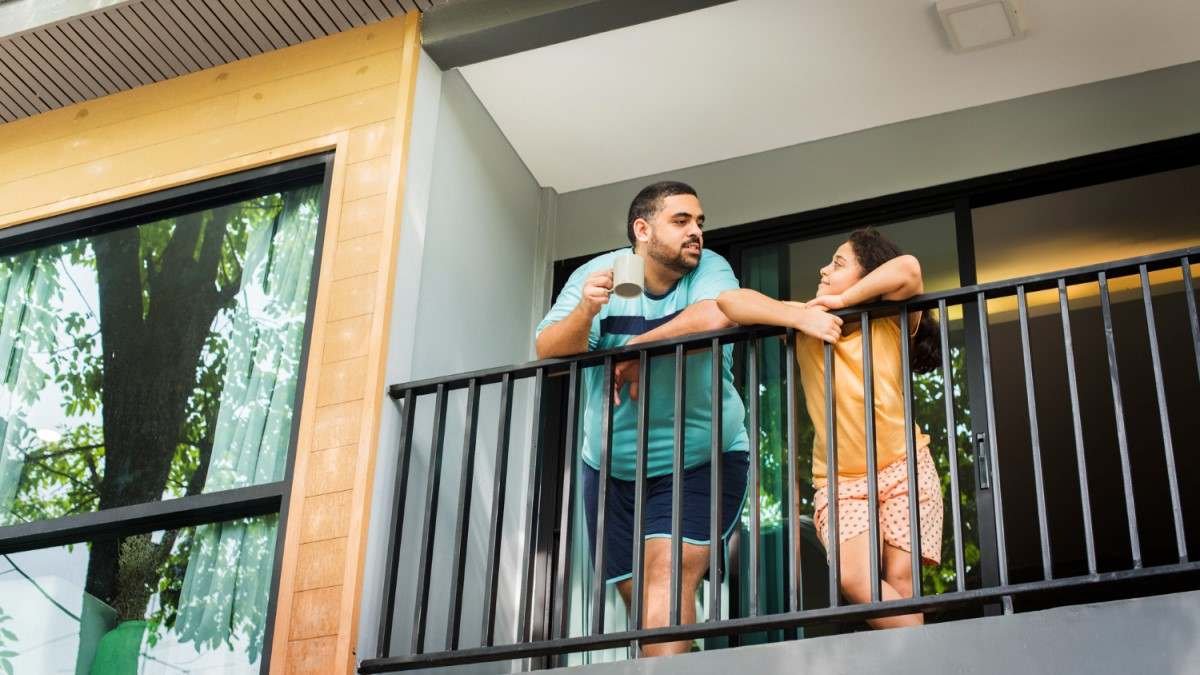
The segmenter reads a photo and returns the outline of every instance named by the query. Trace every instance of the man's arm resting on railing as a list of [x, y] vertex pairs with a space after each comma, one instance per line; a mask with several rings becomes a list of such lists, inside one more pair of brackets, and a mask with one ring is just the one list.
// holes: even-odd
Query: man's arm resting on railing
[[736, 325], [720, 311], [715, 300], [702, 300], [688, 306], [672, 319], [656, 328], [630, 339], [627, 344], [647, 343], [681, 336], [727, 328]]
[[[703, 300], [689, 305], [674, 318], [658, 327], [633, 338], [628, 341], [628, 345], [651, 342], [731, 327], [735, 325], [719, 308], [715, 300]], [[636, 400], [638, 393], [638, 380], [639, 360], [621, 362], [614, 369], [614, 385], [613, 394], [615, 403], [620, 404], [620, 391], [626, 382], [630, 384], [630, 397]], [[707, 351], [706, 347], [692, 351]]]

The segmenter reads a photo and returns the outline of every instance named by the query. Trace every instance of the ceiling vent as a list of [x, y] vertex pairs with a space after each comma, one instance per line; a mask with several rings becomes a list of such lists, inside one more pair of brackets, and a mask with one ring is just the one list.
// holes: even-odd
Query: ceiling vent
[[1024, 38], [1026, 31], [1024, 17], [1020, 5], [1021, 0], [937, 0], [936, 8], [953, 52], [965, 52]]

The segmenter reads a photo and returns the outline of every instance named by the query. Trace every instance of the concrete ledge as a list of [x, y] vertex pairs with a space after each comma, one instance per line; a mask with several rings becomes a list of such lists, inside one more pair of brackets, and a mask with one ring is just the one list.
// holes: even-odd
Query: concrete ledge
[[912, 674], [1017, 675], [1084, 673], [1091, 675], [1128, 675], [1132, 673], [1179, 675], [1200, 673], [1200, 591], [1059, 608], [1024, 614], [959, 621], [914, 628], [860, 633], [659, 658], [584, 666], [550, 671], [574, 675], [611, 675], [630, 673], [697, 675], [705, 673], [860, 675], [865, 673]]

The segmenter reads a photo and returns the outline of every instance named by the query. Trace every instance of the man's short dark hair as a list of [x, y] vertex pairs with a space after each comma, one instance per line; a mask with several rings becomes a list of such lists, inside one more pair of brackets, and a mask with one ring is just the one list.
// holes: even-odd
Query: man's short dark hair
[[628, 214], [627, 225], [627, 236], [631, 244], [637, 245], [634, 230], [634, 222], [640, 218], [649, 221], [662, 207], [662, 201], [669, 196], [686, 195], [698, 196], [694, 188], [684, 183], [675, 181], [660, 181], [647, 186], [638, 193], [631, 203]]

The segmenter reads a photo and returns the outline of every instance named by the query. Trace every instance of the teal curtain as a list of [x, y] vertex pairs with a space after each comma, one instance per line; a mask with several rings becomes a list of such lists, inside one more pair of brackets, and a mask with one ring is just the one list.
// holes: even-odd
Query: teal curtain
[[0, 261], [0, 298], [4, 302], [0, 314], [0, 445], [0, 524], [10, 524], [13, 520], [11, 508], [23, 470], [26, 453], [25, 444], [30, 441], [33, 430], [28, 428], [20, 412], [34, 402], [48, 378], [32, 358], [31, 347], [40, 343], [53, 343], [52, 336], [56, 319], [48, 305], [57, 285], [53, 267], [54, 259], [43, 250], [19, 254]]
[[[786, 390], [783, 374], [786, 361], [786, 344], [781, 338], [767, 338], [759, 342], [758, 361], [759, 391], [745, 392], [749, 411], [749, 396], [757, 396], [759, 405], [759, 465], [760, 491], [757, 497], [760, 508], [760, 541], [759, 598], [760, 610], [767, 612], [783, 611], [786, 606], [786, 506], [787, 484], [797, 478], [787, 474], [786, 441], [787, 437]], [[786, 245], [773, 244], [745, 250], [742, 257], [742, 285], [777, 299], [790, 299], [790, 270], [789, 251]], [[743, 537], [749, 537], [750, 509], [743, 510]], [[748, 596], [732, 600], [740, 604], [744, 613], [750, 608]], [[748, 556], [743, 555], [740, 561], [743, 575], [749, 575]], [[743, 643], [762, 642], [763, 636], [753, 635], [746, 638]], [[743, 346], [740, 360], [744, 365], [747, 353]]]
[[[319, 186], [284, 193], [281, 209], [273, 220], [265, 220], [250, 231], [238, 300], [232, 319], [226, 376], [220, 402], [210, 468], [204, 489], [205, 493], [282, 480], [291, 437], [297, 381], [302, 367], [301, 357], [319, 212]], [[181, 640], [212, 646], [248, 638], [249, 660], [256, 660], [261, 647], [273, 566], [277, 517], [197, 526], [181, 593], [176, 629]]]

